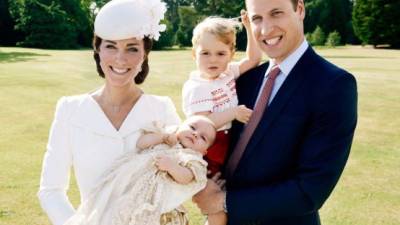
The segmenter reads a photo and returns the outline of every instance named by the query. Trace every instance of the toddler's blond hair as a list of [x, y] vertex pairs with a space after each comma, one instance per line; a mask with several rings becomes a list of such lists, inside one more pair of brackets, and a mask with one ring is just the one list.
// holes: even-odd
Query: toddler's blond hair
[[213, 17], [208, 17], [202, 21], [197, 25], [193, 31], [193, 35], [192, 40], [193, 49], [196, 49], [199, 41], [202, 35], [207, 32], [215, 36], [218, 40], [227, 45], [229, 45], [232, 52], [235, 50], [236, 42], [236, 28], [241, 28], [241, 23], [232, 19], [229, 19], [220, 17], [212, 16]]

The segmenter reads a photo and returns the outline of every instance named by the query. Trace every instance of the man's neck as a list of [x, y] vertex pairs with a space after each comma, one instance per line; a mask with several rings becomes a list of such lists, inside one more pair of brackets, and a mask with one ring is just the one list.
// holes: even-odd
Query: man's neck
[[299, 40], [294, 48], [285, 56], [281, 58], [272, 58], [270, 59], [272, 63], [276, 64], [280, 64], [284, 61], [290, 56], [298, 49], [299, 49], [299, 48], [304, 41], [305, 40], [304, 33]]

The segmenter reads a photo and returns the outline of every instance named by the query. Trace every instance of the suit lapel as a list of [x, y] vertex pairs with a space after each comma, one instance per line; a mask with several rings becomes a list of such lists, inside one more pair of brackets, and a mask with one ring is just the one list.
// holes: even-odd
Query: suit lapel
[[246, 84], [244, 90], [238, 90], [238, 91], [241, 95], [240, 97], [239, 95], [239, 100], [240, 104], [244, 104], [248, 107], [250, 108], [254, 108], [254, 105], [265, 76], [266, 71], [269, 65], [269, 62], [266, 62], [259, 67], [259, 70], [254, 72], [256, 74], [250, 74], [242, 75], [242, 77], [249, 79], [250, 84]]
[[[264, 78], [264, 76], [269, 65], [269, 62], [266, 62], [251, 70], [250, 70], [239, 77], [236, 83], [237, 93], [238, 95], [239, 105], [247, 105], [245, 106], [253, 110], [255, 102], [257, 97]], [[237, 121], [233, 121], [232, 128], [231, 127], [232, 134], [230, 142], [229, 154], [230, 154], [237, 142], [243, 129], [244, 124]]]
[[246, 148], [246, 150], [243, 156], [242, 160], [252, 152], [257, 144], [265, 134], [267, 130], [273, 122], [280, 114], [280, 113], [292, 95], [295, 90], [302, 82], [306, 74], [307, 69], [310, 65], [310, 59], [315, 53], [310, 46], [296, 64], [280, 88], [272, 101], [264, 113]]

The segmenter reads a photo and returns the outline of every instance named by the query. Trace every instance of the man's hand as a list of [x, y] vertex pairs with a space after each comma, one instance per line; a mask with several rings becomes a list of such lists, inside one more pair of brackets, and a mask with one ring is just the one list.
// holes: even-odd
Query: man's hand
[[193, 202], [199, 207], [202, 213], [206, 215], [210, 214], [214, 214], [223, 211], [223, 206], [225, 198], [225, 192], [221, 190], [220, 186], [216, 182], [221, 179], [219, 179], [220, 175], [216, 174], [213, 178], [208, 180], [206, 187], [192, 198]]

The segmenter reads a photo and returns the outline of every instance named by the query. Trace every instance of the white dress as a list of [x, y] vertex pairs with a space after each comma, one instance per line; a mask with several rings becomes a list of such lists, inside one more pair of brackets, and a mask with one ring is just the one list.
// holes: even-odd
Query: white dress
[[[170, 212], [188, 200], [196, 193], [205, 187], [207, 180], [207, 163], [202, 159], [202, 155], [198, 152], [189, 149], [185, 149], [179, 144], [171, 148], [171, 147], [165, 144], [161, 144], [149, 149], [143, 150], [138, 154], [135, 152], [129, 152], [118, 159], [112, 165], [102, 176], [99, 183], [95, 187], [87, 201], [83, 202], [78, 209], [77, 213], [67, 221], [64, 225], [160, 225], [160, 219], [162, 214]], [[189, 184], [180, 184], [175, 181], [165, 172], [158, 171], [154, 164], [154, 158], [159, 154], [167, 155], [173, 158], [181, 165], [191, 170], [194, 175], [194, 179]], [[143, 131], [147, 132], [167, 133], [160, 127], [152, 127]]]
[[64, 97], [58, 101], [54, 120], [51, 127], [47, 149], [44, 158], [39, 191], [38, 196], [42, 207], [50, 219], [53, 225], [63, 225], [75, 212], [66, 194], [69, 186], [71, 168], [73, 167], [82, 202], [86, 201], [99, 178], [112, 164], [118, 158], [130, 151], [134, 152], [137, 140], [141, 133], [139, 129], [153, 121], [160, 121], [168, 125], [177, 125], [181, 122], [173, 104], [169, 98], [143, 94], [129, 113], [119, 130], [115, 129], [95, 100], [88, 94], [76, 96]]

